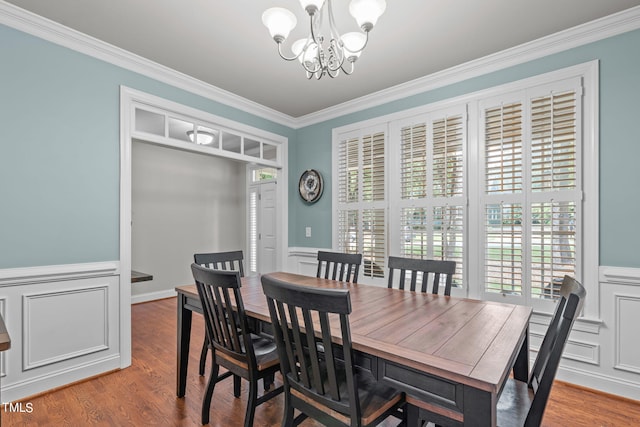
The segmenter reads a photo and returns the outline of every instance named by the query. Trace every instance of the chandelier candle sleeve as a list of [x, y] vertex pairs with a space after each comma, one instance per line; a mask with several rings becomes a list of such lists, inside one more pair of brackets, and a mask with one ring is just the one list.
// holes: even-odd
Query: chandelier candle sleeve
[[[269, 31], [271, 36], [278, 45], [278, 53], [284, 59], [290, 61], [298, 59], [302, 65], [308, 78], [314, 77], [319, 79], [326, 75], [337, 77], [341, 71], [348, 75], [354, 71], [354, 64], [366, 46], [369, 34], [386, 8], [386, 0], [351, 0], [349, 10], [362, 32], [349, 32], [341, 35], [336, 26], [332, 5], [332, 0], [300, 0], [300, 4], [309, 16], [309, 35], [304, 39], [299, 39], [290, 46], [294, 56], [283, 55], [282, 45], [296, 25], [297, 21], [295, 15], [290, 11], [284, 8], [276, 7], [266, 10], [262, 16], [262, 21]], [[326, 14], [327, 20], [322, 19]], [[324, 25], [327, 21], [329, 26]]]

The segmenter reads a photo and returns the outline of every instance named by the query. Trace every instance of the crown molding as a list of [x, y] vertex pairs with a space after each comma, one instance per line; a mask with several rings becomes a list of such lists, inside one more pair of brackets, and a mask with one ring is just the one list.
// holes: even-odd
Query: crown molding
[[297, 120], [290, 116], [189, 76], [140, 56], [132, 53], [23, 9], [9, 3], [0, 0], [0, 23], [12, 28], [120, 67], [209, 99], [291, 128], [296, 127]]
[[51, 42], [85, 54], [195, 94], [246, 112], [281, 125], [296, 129], [322, 122], [425, 92], [553, 54], [640, 28], [640, 5], [632, 8], [508, 49], [352, 100], [297, 118], [282, 113], [139, 56], [0, 0], [0, 23]]
[[640, 5], [627, 10], [598, 19], [539, 39], [474, 60], [358, 98], [297, 118], [297, 127], [304, 127], [388, 103], [466, 80], [560, 52], [640, 28]]

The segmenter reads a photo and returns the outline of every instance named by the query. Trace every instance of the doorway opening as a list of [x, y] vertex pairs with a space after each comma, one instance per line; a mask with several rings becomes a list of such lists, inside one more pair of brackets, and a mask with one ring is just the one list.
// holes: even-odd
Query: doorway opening
[[[175, 286], [193, 282], [189, 276], [179, 283], [157, 283], [158, 289], [145, 295], [135, 295], [131, 287], [132, 253], [132, 149], [134, 141], [191, 153], [216, 157], [247, 165], [246, 170], [258, 168], [272, 169], [277, 172], [279, 185], [275, 185], [273, 199], [278, 212], [274, 217], [276, 222], [274, 229], [278, 231], [276, 241], [268, 250], [272, 251], [266, 258], [258, 255], [254, 259], [272, 258], [274, 269], [284, 269], [285, 256], [287, 249], [288, 212], [286, 191], [287, 185], [287, 138], [273, 133], [224, 118], [125, 87], [121, 87], [120, 108], [120, 277], [120, 306], [121, 368], [131, 365], [131, 313], [129, 308], [132, 302], [141, 302], [175, 295]], [[248, 199], [252, 182], [247, 180], [243, 189]], [[242, 217], [249, 218], [243, 206]], [[243, 250], [249, 251], [248, 244]]]
[[251, 167], [249, 171], [248, 214], [248, 228], [247, 232], [248, 242], [248, 272], [253, 275], [269, 273], [278, 270], [277, 255], [277, 250], [279, 238], [278, 222], [277, 220], [279, 212], [278, 205], [278, 193], [277, 189], [278, 179], [278, 170], [274, 168], [262, 167]]

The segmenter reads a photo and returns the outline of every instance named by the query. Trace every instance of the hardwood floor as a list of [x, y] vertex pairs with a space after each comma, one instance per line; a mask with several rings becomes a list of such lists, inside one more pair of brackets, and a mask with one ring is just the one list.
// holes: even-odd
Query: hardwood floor
[[[206, 377], [198, 377], [197, 370], [200, 347], [204, 330], [201, 316], [194, 316], [186, 397], [178, 400], [175, 395], [176, 361], [176, 298], [132, 305], [132, 367], [27, 399], [22, 403], [30, 403], [33, 409], [31, 413], [6, 412], [2, 407], [0, 413], [3, 426], [196, 426], [200, 425], [201, 400], [206, 384]], [[631, 401], [558, 382], [554, 385], [542, 426], [640, 426], [640, 402]], [[228, 379], [217, 386], [213, 398], [210, 425], [224, 427], [242, 426], [246, 405], [247, 383], [243, 381], [242, 398], [233, 399], [232, 380]], [[280, 426], [282, 410], [282, 394], [257, 408], [255, 426]], [[319, 426], [315, 422], [307, 420], [302, 426]], [[393, 419], [382, 426], [397, 425]]]

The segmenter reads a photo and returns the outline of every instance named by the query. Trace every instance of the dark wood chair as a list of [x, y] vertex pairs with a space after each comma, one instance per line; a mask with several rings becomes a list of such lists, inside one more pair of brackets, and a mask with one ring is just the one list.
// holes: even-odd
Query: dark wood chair
[[362, 254], [352, 254], [322, 251], [318, 251], [317, 259], [318, 263], [316, 277], [348, 282], [357, 283], [360, 266], [362, 262]]
[[[293, 426], [310, 417], [330, 426], [363, 426], [376, 425], [388, 416], [396, 414], [398, 408], [404, 401], [404, 394], [377, 381], [371, 373], [355, 366], [349, 323], [351, 304], [349, 291], [344, 289], [326, 289], [300, 286], [264, 276], [261, 280], [267, 300], [280, 358], [285, 387], [285, 415], [281, 426]], [[341, 338], [342, 348], [332, 345], [330, 325]], [[316, 346], [316, 339], [323, 343], [324, 351], [321, 355]], [[300, 410], [301, 414], [294, 418], [294, 409]]]
[[237, 251], [233, 251], [210, 253], [204, 253], [194, 254], [194, 262], [199, 265], [209, 268], [219, 270], [236, 270], [240, 272], [241, 277], [244, 277], [243, 256], [243, 251], [239, 250]]
[[[276, 345], [273, 341], [261, 336], [255, 335], [250, 332], [240, 292], [241, 280], [239, 271], [218, 270], [202, 267], [194, 263], [191, 267], [203, 308], [207, 336], [212, 346], [212, 368], [203, 400], [202, 413], [202, 424], [208, 424], [211, 401], [216, 383], [232, 375], [248, 380], [250, 385], [244, 427], [252, 427], [256, 406], [275, 396], [283, 391], [283, 387], [274, 388], [268, 391], [267, 384], [272, 383], [275, 372], [280, 369]], [[258, 382], [261, 378], [265, 383], [265, 392], [261, 397], [257, 396]], [[228, 372], [218, 376], [220, 366], [224, 367]]]
[[[240, 249], [239, 251], [233, 251], [210, 253], [204, 253], [194, 254], [194, 262], [199, 265], [205, 267], [218, 270], [236, 270], [240, 272], [240, 276], [244, 278], [243, 253]], [[207, 353], [209, 348], [209, 344], [205, 333], [200, 359], [199, 368], [199, 374], [204, 376]], [[236, 378], [235, 388], [240, 387], [240, 379]]]
[[577, 281], [573, 277], [565, 276], [560, 291], [561, 297], [556, 306], [555, 312], [541, 345], [528, 381], [527, 383], [510, 378], [504, 388], [498, 404], [498, 426], [516, 426], [535, 427], [540, 426], [548, 399], [567, 339], [575, 321], [581, 312], [586, 295], [586, 289]]
[[[389, 269], [388, 284], [388, 288], [398, 287], [400, 289], [405, 289], [406, 280], [410, 278], [410, 285], [409, 290], [414, 291], [428, 292], [429, 282], [429, 277], [432, 277], [431, 293], [438, 294], [442, 276], [445, 276], [445, 286], [444, 295], [450, 296], [451, 292], [453, 275], [455, 274], [456, 266], [456, 261], [430, 260], [416, 259], [390, 256], [388, 262]], [[418, 288], [418, 272], [422, 276]], [[398, 277], [397, 283], [394, 283], [394, 277]], [[395, 270], [399, 271], [399, 276], [395, 275]]]

